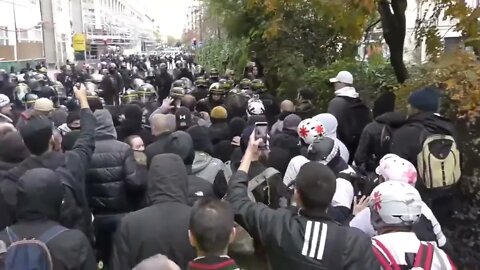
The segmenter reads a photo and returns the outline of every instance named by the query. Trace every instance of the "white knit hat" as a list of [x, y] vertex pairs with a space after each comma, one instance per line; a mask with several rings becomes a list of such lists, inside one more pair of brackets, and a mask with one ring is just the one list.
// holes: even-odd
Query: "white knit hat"
[[9, 97], [3, 94], [0, 94], [0, 108], [4, 107], [10, 104], [10, 99], [8, 98]]
[[376, 173], [384, 178], [385, 181], [398, 181], [406, 183], [415, 186], [417, 179], [417, 172], [414, 165], [409, 161], [398, 156], [394, 154], [387, 154], [380, 160], [379, 165], [376, 169]]

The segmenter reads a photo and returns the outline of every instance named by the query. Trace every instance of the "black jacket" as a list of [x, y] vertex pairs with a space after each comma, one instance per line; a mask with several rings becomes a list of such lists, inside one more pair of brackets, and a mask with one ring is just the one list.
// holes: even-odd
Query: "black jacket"
[[302, 119], [305, 119], [310, 118], [316, 115], [317, 115], [317, 110], [310, 100], [305, 100], [296, 105], [295, 114], [299, 115]]
[[[358, 147], [355, 154], [355, 164], [364, 168], [369, 172], [373, 172], [378, 165], [380, 160], [384, 155], [390, 153], [388, 145], [382, 146], [381, 139], [382, 131], [387, 124], [392, 132], [401, 126], [406, 121], [406, 115], [401, 112], [389, 112], [379, 116], [365, 127], [360, 138]], [[386, 144], [389, 142], [383, 142]]]
[[207, 198], [211, 198], [215, 197], [213, 190], [213, 186], [211, 183], [204, 179], [199, 177], [194, 174], [190, 174], [192, 175], [188, 175], [188, 199], [189, 205], [193, 206], [194, 203], [198, 200], [205, 197]]
[[71, 186], [76, 197], [83, 207], [83, 215], [80, 219], [74, 220], [60, 220], [63, 225], [72, 228], [78, 228], [88, 235], [91, 231], [91, 214], [87, 204], [87, 200], [85, 194], [85, 175], [95, 147], [95, 133], [96, 121], [90, 109], [84, 109], [80, 111], [81, 125], [81, 133], [75, 144], [74, 149], [65, 153], [52, 152], [48, 152], [40, 156], [31, 156], [25, 160], [16, 167], [8, 171], [6, 176], [0, 182], [1, 192], [0, 196], [4, 197], [2, 201], [6, 202], [9, 213], [0, 213], [0, 230], [11, 224], [15, 221], [17, 198], [16, 194], [18, 179], [28, 170], [36, 168], [47, 168], [53, 170], [62, 169], [65, 173], [63, 174], [64, 180]]
[[171, 86], [173, 82], [173, 77], [166, 71], [160, 71], [162, 72], [156, 74], [155, 79], [155, 85], [156, 85], [159, 97], [159, 101], [161, 101], [169, 95], [170, 93]]
[[[50, 170], [41, 168], [43, 169], [34, 169], [25, 173], [18, 182], [18, 195], [19, 201], [17, 207], [17, 222], [9, 227], [20, 239], [31, 239], [39, 236], [58, 223], [60, 205], [62, 204], [63, 194], [64, 189], [61, 182], [56, 173]], [[96, 263], [93, 251], [85, 235], [80, 231], [72, 229], [63, 232], [52, 239], [46, 244], [52, 256], [53, 269], [58, 270], [91, 270], [96, 269]], [[5, 229], [0, 232], [0, 240], [6, 243], [7, 246], [11, 244]]]
[[231, 203], [236, 215], [236, 221], [243, 225], [252, 237], [261, 243], [266, 249], [272, 269], [281, 270], [294, 269], [298, 270], [317, 269], [381, 269], [372, 250], [370, 238], [359, 230], [353, 228], [343, 227], [321, 214], [310, 214], [304, 213], [298, 214], [286, 209], [273, 210], [265, 205], [251, 202], [247, 194], [247, 185], [248, 177], [245, 172], [238, 171], [232, 177], [229, 183], [229, 191], [226, 199]]
[[455, 133], [454, 128], [451, 122], [444, 118], [432, 113], [425, 112], [410, 116], [402, 127], [395, 131], [391, 146], [391, 152], [398, 155], [403, 158], [407, 159], [415, 165], [417, 164], [417, 155], [421, 150], [423, 142], [426, 138], [425, 130], [430, 134], [452, 135], [455, 139]]
[[226, 120], [216, 120], [212, 119], [212, 124], [208, 129], [209, 134], [211, 140], [214, 145], [223, 140], [229, 140], [231, 139], [230, 130], [228, 123]]
[[128, 144], [116, 140], [116, 134], [110, 113], [106, 110], [97, 110], [94, 114], [97, 120], [95, 150], [87, 174], [87, 191], [90, 207], [95, 215], [121, 214], [133, 210], [133, 204], [128, 196], [130, 191], [134, 192], [139, 189], [143, 189], [145, 183], [136, 174], [136, 168], [137, 164], [134, 158], [133, 152]]
[[154, 156], [165, 153], [165, 146], [168, 141], [169, 136], [172, 132], [165, 132], [156, 137], [155, 141], [151, 144], [146, 147], [145, 151], [144, 151], [147, 158], [147, 168], [149, 168], [150, 164], [153, 159]]
[[195, 252], [189, 243], [188, 236], [189, 222], [191, 209], [188, 205], [188, 177], [186, 168], [179, 156], [172, 154], [162, 154], [153, 159], [149, 172], [147, 192], [148, 199], [152, 205], [141, 210], [128, 214], [123, 218], [115, 236], [113, 248], [111, 268], [117, 270], [129, 270], [145, 259], [159, 253], [164, 255], [179, 265], [181, 269], [186, 269], [189, 261], [195, 258]]

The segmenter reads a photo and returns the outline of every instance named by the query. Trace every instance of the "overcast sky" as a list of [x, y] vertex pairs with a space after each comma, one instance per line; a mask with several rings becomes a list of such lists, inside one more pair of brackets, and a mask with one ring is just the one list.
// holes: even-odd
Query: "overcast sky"
[[146, 0], [151, 4], [147, 5], [148, 13], [152, 15], [155, 19], [160, 22], [162, 34], [171, 35], [180, 38], [184, 28], [186, 21], [186, 16], [188, 9], [188, 7], [192, 0]]

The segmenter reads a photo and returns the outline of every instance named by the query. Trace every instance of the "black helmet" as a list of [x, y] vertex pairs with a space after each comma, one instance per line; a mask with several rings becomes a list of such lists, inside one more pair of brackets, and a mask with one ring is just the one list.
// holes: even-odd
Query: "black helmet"
[[121, 95], [121, 98], [122, 104], [128, 104], [134, 101], [136, 101], [138, 100], [138, 96], [136, 91], [131, 89], [128, 90], [124, 93], [126, 94]]
[[212, 68], [210, 71], [210, 77], [214, 78], [218, 78], [219, 76], [219, 72], [216, 68]]
[[214, 83], [210, 86], [209, 91], [209, 93], [212, 94], [223, 95], [225, 94], [225, 90], [221, 87], [220, 83]]
[[227, 92], [231, 90], [232, 85], [225, 79], [220, 79], [218, 83], [219, 83], [220, 87], [220, 88], [224, 90], [224, 92]]
[[252, 85], [252, 81], [249, 79], [245, 78], [241, 80], [239, 84], [240, 88], [240, 89], [245, 90], [250, 90]]
[[170, 96], [175, 99], [177, 98], [181, 98], [185, 96], [185, 88], [181, 87], [173, 87], [170, 91]]
[[312, 161], [320, 162], [326, 165], [335, 157], [336, 157], [339, 151], [338, 145], [336, 145], [335, 140], [324, 136], [322, 136], [316, 139], [315, 139], [313, 143], [308, 147], [307, 158]]
[[263, 81], [259, 79], [254, 79], [251, 83], [252, 89], [253, 91], [260, 92], [264, 92], [266, 90], [265, 85]]
[[208, 82], [203, 78], [202, 77], [198, 78], [195, 82], [195, 86], [198, 87], [202, 87], [207, 88], [208, 86]]
[[172, 87], [173, 88], [178, 87], [186, 89], [184, 88], [186, 88], [186, 84], [184, 80], [180, 79], [181, 80], [177, 80], [173, 82]]
[[137, 94], [139, 98], [140, 101], [145, 104], [146, 103], [156, 99], [157, 97], [157, 93], [154, 86], [150, 84], [146, 83], [145, 83], [138, 89], [137, 90]]
[[27, 93], [24, 98], [24, 102], [27, 108], [32, 108], [34, 105], [36, 101], [39, 97], [36, 94], [32, 93]]

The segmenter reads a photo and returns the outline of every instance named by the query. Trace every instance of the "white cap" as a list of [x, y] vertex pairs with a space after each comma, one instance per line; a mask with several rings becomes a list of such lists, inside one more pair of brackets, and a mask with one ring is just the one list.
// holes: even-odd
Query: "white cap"
[[35, 111], [46, 112], [50, 112], [54, 110], [54, 105], [52, 101], [50, 99], [46, 98], [40, 98], [35, 101], [34, 108]]
[[353, 77], [351, 73], [347, 71], [340, 71], [335, 78], [330, 78], [329, 82], [334, 83], [339, 82], [349, 84], [353, 84]]
[[3, 94], [0, 94], [0, 108], [4, 107], [10, 104], [10, 99], [8, 98], [9, 97]]

